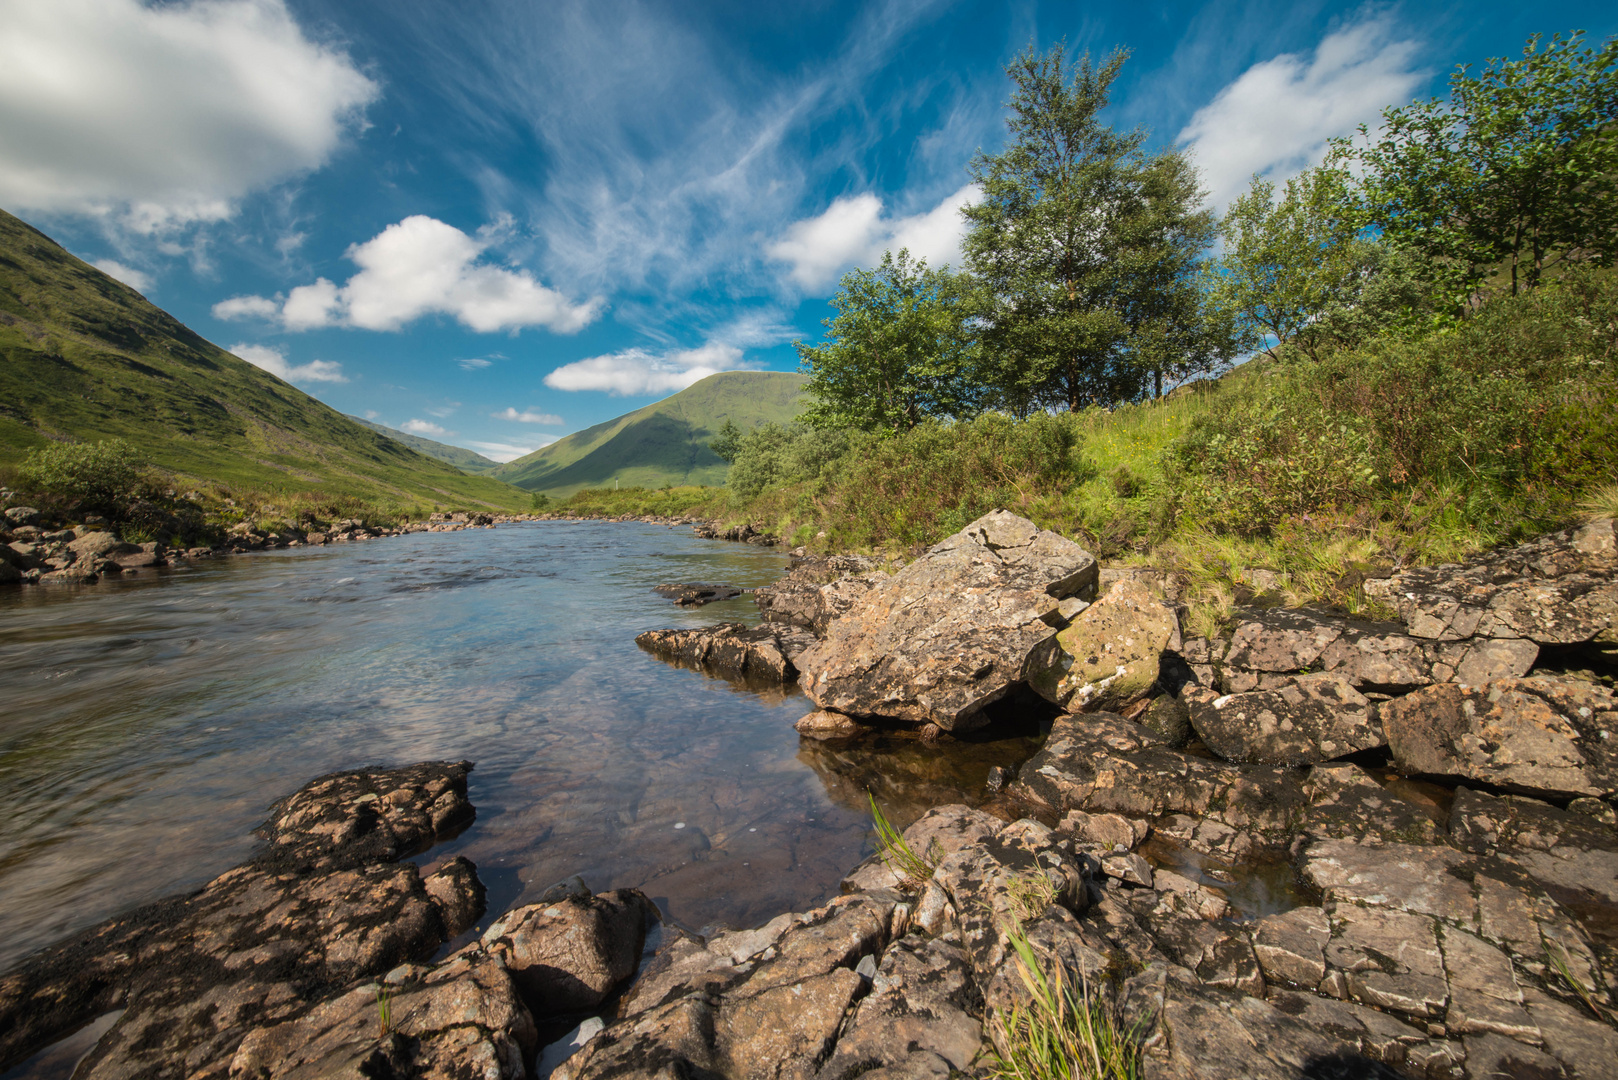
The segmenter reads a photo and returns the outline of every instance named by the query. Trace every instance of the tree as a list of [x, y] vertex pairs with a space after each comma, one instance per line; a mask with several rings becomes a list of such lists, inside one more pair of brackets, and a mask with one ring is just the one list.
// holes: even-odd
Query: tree
[[708, 446], [715, 454], [728, 463], [734, 463], [739, 452], [744, 433], [732, 420], [727, 419], [715, 439], [709, 442]]
[[1463, 65], [1450, 77], [1450, 101], [1430, 100], [1384, 111], [1382, 130], [1373, 137], [1362, 125], [1366, 191], [1373, 220], [1386, 236], [1408, 246], [1452, 274], [1461, 297], [1474, 290], [1495, 267], [1509, 272], [1511, 293], [1538, 286], [1550, 258], [1575, 252], [1609, 266], [1618, 250], [1618, 144], [1613, 133], [1618, 110], [1618, 39], [1596, 48], [1584, 45], [1582, 31], [1565, 38], [1558, 35], [1541, 51], [1539, 34], [1529, 38], [1519, 61], [1492, 58], [1477, 78]]
[[856, 428], [886, 432], [906, 431], [927, 418], [961, 418], [977, 412], [978, 388], [974, 370], [977, 348], [969, 321], [968, 284], [946, 267], [934, 270], [902, 249], [896, 257], [889, 251], [875, 270], [856, 269], [843, 276], [832, 304], [838, 315], [824, 322], [828, 332], [825, 343], [816, 347], [795, 341], [801, 369], [811, 377], [805, 389], [816, 401], [799, 419], [815, 428]]
[[1248, 191], [1231, 205], [1220, 225], [1226, 253], [1207, 267], [1209, 300], [1232, 319], [1241, 348], [1266, 347], [1273, 357], [1280, 347], [1293, 343], [1315, 360], [1330, 328], [1324, 317], [1332, 307], [1352, 303], [1374, 259], [1370, 241], [1361, 237], [1362, 223], [1355, 206], [1353, 178], [1348, 171], [1343, 147], [1336, 147], [1322, 165], [1287, 180], [1280, 200], [1275, 199], [1275, 184], [1255, 175]]

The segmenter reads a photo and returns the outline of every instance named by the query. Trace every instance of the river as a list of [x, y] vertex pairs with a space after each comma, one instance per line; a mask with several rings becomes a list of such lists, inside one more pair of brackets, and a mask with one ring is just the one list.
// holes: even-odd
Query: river
[[757, 618], [750, 596], [685, 612], [649, 590], [660, 582], [709, 581], [754, 588], [778, 577], [787, 562], [779, 551], [695, 538], [688, 530], [633, 523], [541, 522], [229, 557], [78, 587], [9, 587], [0, 596], [0, 970], [76, 930], [144, 902], [197, 887], [250, 855], [268, 804], [325, 771], [435, 759], [471, 759], [475, 824], [418, 860], [429, 866], [458, 853], [473, 859], [490, 891], [491, 917], [577, 872], [595, 889], [640, 886], [683, 927], [752, 926], [786, 910], [805, 910], [836, 892], [839, 879], [870, 850], [869, 789], [901, 825], [932, 804], [978, 797], [991, 764], [1015, 766], [1035, 749], [1031, 736], [929, 749], [902, 737], [831, 746], [800, 739], [791, 724], [810, 707], [797, 692], [758, 694], [656, 661], [632, 642], [645, 629]]

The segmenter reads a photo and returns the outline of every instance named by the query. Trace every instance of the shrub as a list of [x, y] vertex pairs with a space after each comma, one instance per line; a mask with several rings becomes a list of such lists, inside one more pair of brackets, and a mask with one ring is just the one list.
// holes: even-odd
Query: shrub
[[137, 496], [147, 465], [134, 448], [122, 440], [114, 439], [93, 443], [56, 443], [30, 451], [20, 470], [23, 480], [41, 492], [78, 498], [90, 507], [113, 513], [121, 512], [128, 502]]

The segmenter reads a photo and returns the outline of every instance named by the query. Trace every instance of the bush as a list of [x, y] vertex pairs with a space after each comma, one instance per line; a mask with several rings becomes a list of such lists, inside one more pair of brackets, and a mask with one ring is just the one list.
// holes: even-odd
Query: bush
[[30, 451], [20, 470], [24, 482], [41, 492], [78, 499], [91, 508], [117, 514], [139, 495], [147, 464], [130, 445], [121, 440], [114, 439], [93, 443], [56, 443]]

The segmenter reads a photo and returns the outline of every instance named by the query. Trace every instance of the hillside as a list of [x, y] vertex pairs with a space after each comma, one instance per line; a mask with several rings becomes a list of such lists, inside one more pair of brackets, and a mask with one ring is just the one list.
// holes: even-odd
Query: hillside
[[500, 467], [499, 463], [467, 449], [437, 442], [426, 438], [401, 431], [359, 417], [348, 415], [348, 419], [405, 445], [421, 454], [450, 464], [465, 472], [475, 474], [487, 474]]
[[530, 497], [494, 479], [469, 475], [357, 423], [287, 383], [208, 342], [130, 288], [80, 260], [19, 219], [0, 210], [0, 465], [17, 463], [29, 449], [52, 439], [125, 439], [163, 469], [199, 479], [258, 489], [315, 490], [360, 497], [524, 509]]
[[805, 375], [774, 372], [722, 372], [709, 377], [664, 400], [571, 435], [551, 445], [500, 467], [493, 475], [527, 490], [563, 497], [585, 487], [611, 486], [722, 485], [729, 466], [707, 446], [728, 419], [745, 431], [765, 422], [789, 423], [801, 410]]

